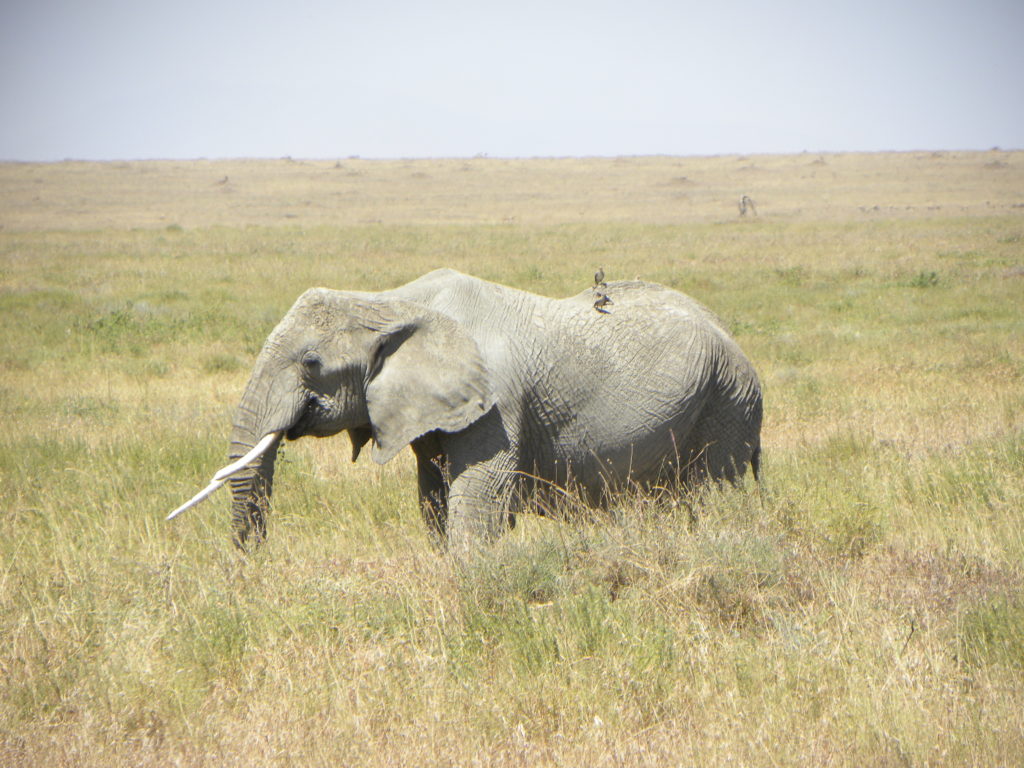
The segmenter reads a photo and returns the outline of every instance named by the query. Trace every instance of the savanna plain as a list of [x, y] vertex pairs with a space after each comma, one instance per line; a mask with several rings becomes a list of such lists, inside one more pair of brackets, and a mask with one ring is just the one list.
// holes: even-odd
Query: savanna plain
[[[0, 165], [0, 738], [2, 766], [368, 766], [647, 765], [1008, 766], [1024, 761], [1024, 152], [985, 152], [583, 159], [169, 161]], [[760, 372], [765, 396], [763, 484], [709, 489], [670, 500], [625, 494], [607, 515], [567, 502], [562, 521], [531, 517], [472, 561], [458, 564], [433, 549], [417, 511], [411, 454], [379, 468], [366, 457], [352, 465], [346, 437], [292, 442], [279, 463], [268, 542], [246, 556], [231, 547], [226, 495], [167, 523], [163, 518], [224, 464], [232, 411], [263, 339], [299, 294], [311, 285], [371, 290], [393, 287], [442, 265], [553, 297], [584, 290], [599, 264], [611, 279], [640, 277], [684, 290], [718, 312]], [[736, 203], [744, 193], [758, 206], [741, 218]]]

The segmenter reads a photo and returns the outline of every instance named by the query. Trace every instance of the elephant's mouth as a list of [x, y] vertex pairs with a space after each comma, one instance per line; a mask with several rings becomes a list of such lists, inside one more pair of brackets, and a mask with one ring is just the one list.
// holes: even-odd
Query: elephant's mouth
[[285, 432], [286, 439], [293, 441], [306, 436], [325, 437], [335, 435], [345, 427], [337, 423], [338, 419], [331, 401], [311, 394], [306, 400], [297, 420]]
[[311, 397], [306, 403], [301, 412], [299, 417], [291, 427], [286, 430], [285, 434], [286, 440], [293, 441], [313, 433], [315, 426], [315, 419], [314, 414], [316, 410], [313, 399]]

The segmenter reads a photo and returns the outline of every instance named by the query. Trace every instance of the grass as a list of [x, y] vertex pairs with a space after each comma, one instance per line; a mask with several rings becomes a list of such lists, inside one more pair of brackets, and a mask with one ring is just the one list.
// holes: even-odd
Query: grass
[[[1024, 749], [1024, 319], [1022, 155], [990, 152], [931, 155], [506, 161], [282, 162], [0, 165], [0, 419], [9, 427], [0, 434], [0, 765], [52, 765], [1016, 765]], [[162, 516], [201, 487], [224, 458], [231, 413], [262, 340], [298, 294], [312, 284], [378, 290], [443, 265], [553, 296], [583, 289], [600, 263], [612, 279], [639, 275], [692, 293], [723, 317], [761, 373], [766, 399], [763, 495], [750, 485], [674, 501], [626, 497], [611, 516], [576, 513], [564, 524], [524, 516], [515, 531], [463, 569], [433, 551], [416, 509], [413, 463], [407, 454], [386, 466], [350, 462], [344, 438], [290, 443], [280, 464], [269, 542], [248, 559], [233, 552], [224, 497], [167, 524]], [[738, 219], [733, 190], [757, 199], [760, 217]]]

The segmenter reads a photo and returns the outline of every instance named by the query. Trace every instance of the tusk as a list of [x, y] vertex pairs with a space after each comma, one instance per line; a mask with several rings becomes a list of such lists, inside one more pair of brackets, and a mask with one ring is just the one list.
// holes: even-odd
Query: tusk
[[185, 511], [197, 505], [211, 495], [226, 483], [226, 480], [213, 480], [208, 486], [197, 494], [190, 500], [169, 514], [166, 519], [170, 520]]
[[281, 436], [282, 432], [272, 432], [263, 437], [248, 453], [233, 463], [226, 466], [217, 472], [212, 479], [216, 480], [225, 480], [229, 477], [245, 469], [249, 463], [267, 451]]
[[224, 467], [215, 474], [209, 485], [187, 502], [169, 514], [166, 519], [170, 520], [185, 511], [199, 504], [215, 492], [225, 484], [228, 478], [246, 468], [248, 464], [271, 448], [280, 438], [283, 433], [279, 431], [267, 434], [245, 455], [236, 461]]

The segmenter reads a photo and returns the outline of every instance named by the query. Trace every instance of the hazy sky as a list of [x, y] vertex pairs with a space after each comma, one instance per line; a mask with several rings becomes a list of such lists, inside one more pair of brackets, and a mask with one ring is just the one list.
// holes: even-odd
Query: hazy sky
[[303, 157], [558, 156], [664, 154], [677, 155], [809, 151], [1024, 148], [1024, 0], [702, 0], [505, 0], [289, 0], [282, 2], [227, 0], [0, 0], [0, 160], [264, 157]]

